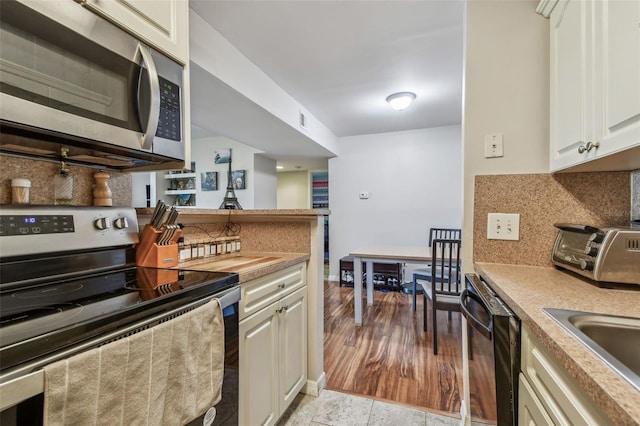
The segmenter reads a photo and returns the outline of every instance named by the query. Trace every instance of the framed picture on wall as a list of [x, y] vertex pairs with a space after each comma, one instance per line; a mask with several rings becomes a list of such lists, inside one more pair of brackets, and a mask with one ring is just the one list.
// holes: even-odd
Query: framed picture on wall
[[228, 150], [222, 150], [214, 151], [214, 163], [216, 164], [220, 164], [229, 163], [231, 160], [231, 149], [226, 149]]
[[201, 191], [214, 191], [218, 190], [218, 172], [213, 171], [209, 172], [201, 172]]
[[247, 189], [246, 188], [246, 170], [236, 170], [232, 171], [232, 180], [233, 188], [237, 190]]

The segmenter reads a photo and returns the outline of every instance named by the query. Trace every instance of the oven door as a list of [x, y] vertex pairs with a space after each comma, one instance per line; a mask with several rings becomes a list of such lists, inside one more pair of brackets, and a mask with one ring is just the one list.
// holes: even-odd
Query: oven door
[[[212, 423], [204, 423], [208, 425], [237, 425], [237, 415], [239, 403], [238, 391], [239, 339], [238, 341], [240, 286], [236, 286], [211, 297], [199, 300], [193, 303], [152, 318], [139, 322], [104, 336], [97, 340], [85, 344], [87, 349], [100, 343], [114, 340], [121, 336], [126, 336], [161, 322], [166, 319], [175, 317], [207, 302], [214, 298], [218, 299], [223, 312], [225, 332], [225, 368], [223, 380], [222, 399], [216, 406], [214, 410], [210, 410], [215, 416], [209, 413]], [[0, 383], [0, 422], [2, 426], [42, 425], [44, 410], [44, 373], [42, 369], [20, 377]], [[206, 415], [192, 422], [195, 425], [202, 425]], [[76, 354], [70, 351], [69, 356]]]
[[[520, 321], [479, 277], [473, 274], [466, 274], [466, 289], [461, 293], [461, 309], [469, 327], [469, 353], [468, 358], [470, 403], [469, 408], [472, 419], [499, 425], [517, 425], [517, 396], [520, 353]], [[494, 367], [487, 369], [487, 365]]]
[[[181, 96], [183, 67], [146, 46], [127, 33], [75, 3], [66, 1], [31, 2], [29, 7], [16, 1], [0, 1], [1, 33], [3, 47], [0, 51], [0, 118], [5, 129], [30, 129], [69, 138], [66, 144], [101, 144], [158, 154], [177, 159], [184, 159]], [[2, 151], [34, 153], [36, 147], [26, 147], [10, 138], [3, 138]], [[9, 130], [14, 134], [23, 136], [18, 130]]]

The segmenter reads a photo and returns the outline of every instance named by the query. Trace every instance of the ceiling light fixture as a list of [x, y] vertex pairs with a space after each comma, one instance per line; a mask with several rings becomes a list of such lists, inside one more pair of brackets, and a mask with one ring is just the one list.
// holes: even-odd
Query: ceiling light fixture
[[399, 111], [407, 108], [416, 97], [415, 93], [409, 92], [400, 92], [387, 96], [386, 100], [390, 105], [394, 109]]

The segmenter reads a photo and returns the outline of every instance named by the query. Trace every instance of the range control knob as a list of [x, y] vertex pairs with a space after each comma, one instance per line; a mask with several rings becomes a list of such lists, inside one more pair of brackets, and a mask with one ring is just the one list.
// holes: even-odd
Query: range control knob
[[126, 217], [119, 217], [114, 220], [114, 227], [118, 229], [124, 229], [128, 227], [128, 221]]
[[585, 260], [581, 260], [580, 263], [580, 267], [582, 270], [589, 271], [593, 271], [594, 267], [594, 263], [590, 261]]
[[107, 217], [104, 217], [94, 220], [94, 227], [99, 230], [105, 230], [110, 228], [111, 226], [111, 222], [109, 218]]

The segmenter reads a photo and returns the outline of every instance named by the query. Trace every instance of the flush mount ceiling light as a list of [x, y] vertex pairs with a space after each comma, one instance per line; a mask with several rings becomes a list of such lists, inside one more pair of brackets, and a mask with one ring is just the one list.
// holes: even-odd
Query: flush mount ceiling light
[[407, 108], [416, 97], [415, 93], [409, 92], [400, 92], [387, 96], [386, 100], [390, 105], [394, 109], [399, 111]]

